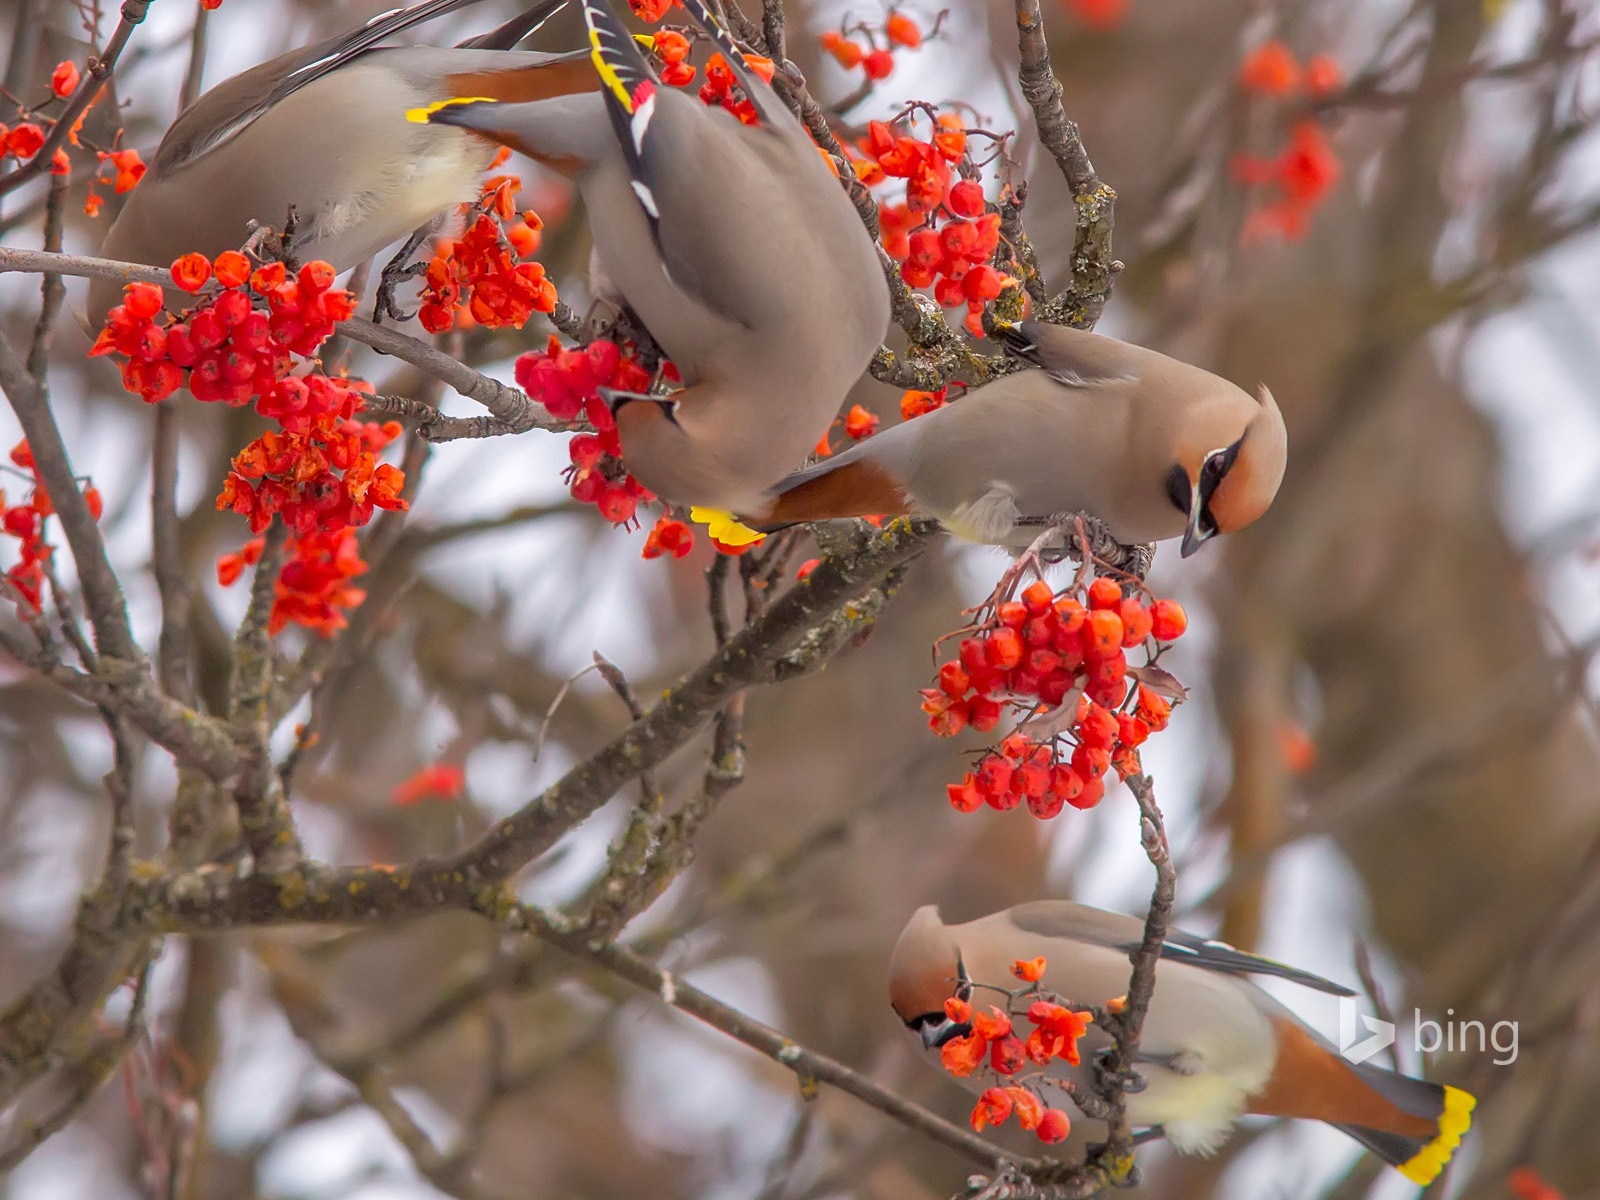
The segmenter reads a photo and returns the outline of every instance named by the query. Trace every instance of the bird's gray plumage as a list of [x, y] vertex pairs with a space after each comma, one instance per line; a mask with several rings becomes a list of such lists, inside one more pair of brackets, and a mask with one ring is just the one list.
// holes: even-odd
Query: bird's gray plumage
[[[301, 259], [321, 258], [343, 271], [474, 195], [477, 177], [496, 152], [491, 144], [452, 129], [407, 123], [405, 112], [449, 96], [451, 75], [519, 70], [572, 60], [573, 56], [488, 48], [377, 47], [375, 43], [421, 21], [467, 6], [477, 0], [433, 0], [372, 20], [360, 29], [280, 56], [210, 88], [175, 121], [102, 243], [101, 256], [161, 266], [190, 251], [213, 256], [244, 243], [252, 221], [281, 230], [292, 204], [299, 222], [293, 249]], [[537, 27], [567, 0], [544, 0], [482, 39], [492, 44]], [[120, 296], [119, 282], [99, 279], [90, 288], [90, 316], [97, 321]]]
[[936, 518], [954, 532], [971, 540], [1022, 549], [1050, 518], [1083, 511], [1101, 519], [1118, 540], [1132, 544], [1183, 536], [1190, 517], [1171, 491], [1174, 468], [1192, 485], [1207, 454], [1223, 450], [1259, 426], [1264, 453], [1246, 459], [1238, 475], [1259, 473], [1260, 504], [1238, 523], [1253, 519], [1275, 493], [1283, 466], [1282, 423], [1267, 394], [1259, 401], [1222, 377], [1151, 350], [1072, 328], [1025, 321], [1010, 337], [1013, 351], [1030, 364], [971, 391], [953, 403], [895, 426], [783, 480], [778, 501], [750, 514], [761, 523], [816, 519], [832, 513], [809, 511], [805, 486], [861, 462], [890, 478], [912, 512]]
[[[757, 127], [654, 80], [605, 0], [585, 0], [585, 12], [609, 68], [620, 76], [626, 101], [613, 92], [522, 104], [465, 104], [441, 109], [432, 120], [477, 129], [537, 158], [576, 160], [576, 177], [588, 211], [600, 273], [640, 319], [680, 372], [686, 390], [675, 397], [669, 420], [656, 405], [629, 403], [617, 412], [625, 462], [642, 483], [669, 500], [737, 510], [761, 502], [771, 487], [805, 458], [831, 422], [850, 387], [861, 377], [887, 329], [890, 302], [875, 246], [845, 192], [796, 118], [769, 87], [752, 74], [696, 0], [686, 3], [688, 14], [723, 44], [742, 86], [765, 118]], [[636, 100], [649, 105], [648, 120], [640, 120]]]

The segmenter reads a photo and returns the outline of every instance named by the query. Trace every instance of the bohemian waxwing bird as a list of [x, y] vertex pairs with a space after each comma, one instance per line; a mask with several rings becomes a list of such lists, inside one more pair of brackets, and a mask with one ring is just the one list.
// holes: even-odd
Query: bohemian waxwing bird
[[[478, 176], [499, 150], [493, 142], [457, 130], [419, 126], [405, 120], [406, 109], [463, 93], [526, 100], [596, 85], [583, 52], [559, 55], [508, 49], [564, 6], [567, 0], [543, 0], [498, 28], [457, 48], [415, 47], [377, 48], [377, 43], [412, 25], [468, 6], [478, 0], [430, 0], [381, 15], [358, 29], [279, 56], [214, 86], [180, 114], [101, 244], [103, 257], [164, 267], [189, 251], [213, 256], [246, 242], [252, 221], [281, 229], [292, 205], [299, 224], [290, 250], [300, 260], [323, 259], [342, 272], [478, 194]], [[89, 317], [97, 323], [121, 296], [120, 281], [96, 280], [90, 287]]]
[[876, 249], [847, 194], [799, 121], [753, 70], [699, 0], [684, 0], [686, 12], [720, 49], [760, 121], [756, 126], [660, 82], [607, 0], [584, 0], [595, 71], [605, 84], [600, 98], [585, 94], [526, 104], [464, 102], [436, 107], [422, 119], [477, 130], [543, 162], [568, 165], [584, 197], [601, 271], [675, 365], [686, 387], [669, 397], [612, 393], [625, 465], [646, 487], [672, 501], [741, 510], [766, 502], [768, 490], [802, 462], [832, 422], [849, 388], [860, 378], [888, 329], [889, 297]]
[[[1288, 1009], [1247, 978], [1253, 974], [1272, 975], [1326, 992], [1351, 996], [1350, 990], [1314, 975], [1192, 935], [1170, 930], [1157, 965], [1155, 989], [1139, 1045], [1136, 1070], [1145, 1087], [1127, 1095], [1128, 1115], [1133, 1126], [1159, 1128], [1179, 1152], [1209, 1153], [1218, 1147], [1235, 1121], [1245, 1113], [1322, 1120], [1348, 1133], [1411, 1180], [1424, 1186], [1435, 1178], [1469, 1126], [1474, 1097], [1458, 1089], [1415, 1079], [1369, 1064], [1351, 1064]], [[1127, 993], [1133, 952], [1142, 942], [1144, 921], [1066, 901], [1031, 902], [961, 925], [944, 925], [935, 905], [918, 909], [901, 934], [890, 960], [890, 998], [894, 1010], [930, 1051], [971, 1030], [947, 1017], [943, 1002], [956, 995], [980, 1007], [1017, 985], [1010, 968], [1017, 959], [1047, 958], [1041, 986], [1078, 1005], [1102, 1005]], [[1083, 1086], [1093, 1087], [1089, 1050], [1110, 1044], [1107, 1034], [1093, 1027], [1085, 1039], [1082, 1068], [1051, 1064]], [[986, 1087], [976, 1074], [965, 1081]]]
[[788, 477], [771, 503], [740, 517], [756, 529], [769, 530], [800, 522], [880, 513], [933, 516], [954, 533], [970, 540], [1022, 550], [1059, 517], [1083, 511], [1101, 519], [1115, 538], [1129, 545], [1181, 537], [1185, 557], [1218, 533], [1240, 529], [1263, 515], [1277, 492], [1285, 468], [1286, 432], [1279, 409], [1265, 386], [1258, 401], [1224, 378], [1151, 350], [1074, 328], [1028, 321], [1004, 331], [1008, 350], [1032, 365], [977, 388], [954, 403], [902, 423]]

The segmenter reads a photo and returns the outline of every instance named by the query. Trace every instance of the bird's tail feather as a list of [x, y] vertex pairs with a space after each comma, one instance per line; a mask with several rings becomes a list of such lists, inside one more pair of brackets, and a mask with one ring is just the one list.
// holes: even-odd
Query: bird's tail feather
[[542, 0], [494, 29], [460, 43], [458, 48], [473, 49], [511, 50], [546, 23], [567, 4], [570, 0]]
[[1404, 1112], [1436, 1122], [1433, 1137], [1414, 1137], [1352, 1125], [1336, 1126], [1400, 1171], [1408, 1180], [1423, 1186], [1432, 1183], [1453, 1155], [1470, 1125], [1476, 1098], [1461, 1089], [1416, 1079], [1366, 1063], [1353, 1068], [1363, 1081]]

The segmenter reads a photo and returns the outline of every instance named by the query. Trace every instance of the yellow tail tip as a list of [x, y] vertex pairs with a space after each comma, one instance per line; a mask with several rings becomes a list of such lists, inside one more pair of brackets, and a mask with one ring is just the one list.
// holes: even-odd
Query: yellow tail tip
[[492, 97], [457, 97], [437, 101], [423, 107], [408, 109], [405, 115], [408, 122], [418, 124], [429, 124], [432, 115], [445, 108], [461, 105], [483, 103], [496, 103]]
[[1421, 1186], [1427, 1186], [1434, 1181], [1453, 1155], [1471, 1124], [1471, 1114], [1476, 1104], [1476, 1098], [1460, 1089], [1444, 1086], [1444, 1107], [1438, 1119], [1439, 1134], [1415, 1155], [1397, 1168], [1405, 1178]]
[[730, 546], [744, 546], [764, 540], [765, 534], [752, 529], [742, 523], [732, 514], [724, 510], [693, 506], [690, 511], [691, 520], [706, 526], [709, 536], [717, 541]]

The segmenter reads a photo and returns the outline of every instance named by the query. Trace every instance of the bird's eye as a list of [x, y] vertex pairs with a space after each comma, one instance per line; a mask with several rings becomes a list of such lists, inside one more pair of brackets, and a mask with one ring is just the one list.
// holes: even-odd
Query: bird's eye
[[1174, 464], [1168, 473], [1166, 485], [1168, 495], [1175, 507], [1186, 514], [1191, 510], [1192, 488], [1187, 473], [1180, 464]]

